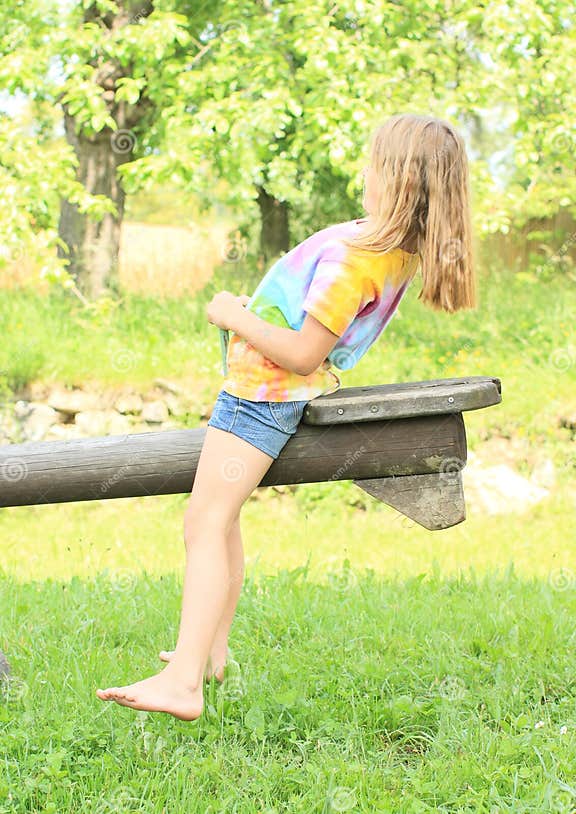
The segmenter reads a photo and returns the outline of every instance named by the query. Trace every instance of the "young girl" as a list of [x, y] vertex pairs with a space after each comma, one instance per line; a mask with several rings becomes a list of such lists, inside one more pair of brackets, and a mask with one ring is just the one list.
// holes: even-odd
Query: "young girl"
[[244, 561], [239, 516], [243, 505], [296, 430], [306, 404], [316, 396], [337, 391], [341, 381], [329, 368], [349, 369], [357, 363], [387, 325], [419, 267], [424, 281], [418, 298], [434, 309], [451, 312], [476, 306], [471, 239], [468, 166], [463, 139], [447, 121], [424, 115], [404, 114], [389, 118], [373, 132], [362, 203], [368, 217], [332, 225], [314, 234], [278, 260], [261, 280], [252, 298], [219, 291], [206, 308], [209, 322], [232, 331], [227, 357], [229, 372], [219, 393], [208, 426], [184, 520], [186, 562], [180, 627], [175, 651], [160, 653], [167, 666], [158, 674], [126, 686], [97, 690], [98, 697], [140, 710], [164, 711], [184, 720], [197, 719], [203, 710], [203, 677], [222, 680], [228, 647], [228, 637], [243, 581]]

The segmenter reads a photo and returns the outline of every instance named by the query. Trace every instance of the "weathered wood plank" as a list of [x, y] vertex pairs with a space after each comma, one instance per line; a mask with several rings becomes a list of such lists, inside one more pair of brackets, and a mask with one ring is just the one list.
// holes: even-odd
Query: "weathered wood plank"
[[[34, 442], [0, 447], [0, 507], [165, 494], [187, 493], [191, 491], [206, 430], [201, 428], [57, 441]], [[301, 424], [264, 477], [259, 486], [376, 478], [397, 475], [424, 474], [441, 471], [455, 459], [466, 462], [466, 434], [461, 414], [451, 414], [391, 420], [317, 426]], [[231, 458], [222, 468], [223, 487], [242, 473], [242, 459]]]
[[461, 523], [466, 517], [461, 471], [448, 469], [442, 473], [413, 475], [361, 480], [355, 479], [354, 483], [372, 496], [395, 508], [403, 514], [429, 530], [439, 530]]
[[306, 406], [302, 421], [307, 424], [320, 425], [402, 418], [427, 415], [457, 413], [464, 411], [484, 408], [501, 402], [501, 384], [498, 378], [477, 376], [473, 377], [432, 380], [416, 382], [387, 384], [375, 386], [343, 388], [331, 394], [315, 398]]

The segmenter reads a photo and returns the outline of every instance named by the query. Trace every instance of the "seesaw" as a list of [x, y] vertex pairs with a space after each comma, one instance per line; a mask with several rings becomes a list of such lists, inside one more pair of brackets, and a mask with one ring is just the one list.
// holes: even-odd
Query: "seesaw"
[[[467, 458], [466, 434], [462, 413], [500, 403], [501, 397], [500, 379], [480, 376], [346, 388], [308, 402], [296, 434], [291, 438], [258, 486], [266, 486], [351, 480], [363, 490], [429, 530], [440, 530], [462, 522], [466, 515], [461, 473]], [[0, 507], [43, 504], [152, 495], [186, 493], [191, 490], [206, 429], [200, 428], [54, 441], [36, 442], [0, 446]]]
[[[429, 530], [444, 529], [462, 522], [466, 518], [461, 472], [467, 460], [466, 434], [462, 413], [501, 403], [500, 379], [480, 376], [361, 387], [341, 388], [338, 392], [312, 399], [306, 406], [300, 426], [257, 487], [350, 480], [372, 496]], [[206, 429], [199, 428], [0, 446], [0, 507], [68, 502], [191, 492]], [[241, 477], [241, 461], [229, 460], [224, 477]], [[0, 651], [0, 677], [9, 675], [9, 666]]]

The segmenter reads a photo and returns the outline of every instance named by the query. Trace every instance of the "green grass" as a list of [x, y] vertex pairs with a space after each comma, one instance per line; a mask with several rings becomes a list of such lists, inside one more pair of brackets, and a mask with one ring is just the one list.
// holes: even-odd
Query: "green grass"
[[[415, 283], [388, 328], [354, 370], [341, 374], [342, 386], [489, 374], [502, 378], [502, 404], [464, 414], [469, 449], [480, 449], [493, 436], [523, 442], [515, 468], [528, 475], [533, 454], [552, 459], [558, 479], [548, 498], [522, 513], [488, 515], [469, 509], [466, 522], [440, 532], [428, 532], [346, 482], [300, 485], [280, 494], [264, 488], [246, 502], [242, 515], [247, 574], [231, 638], [233, 662], [224, 686], [209, 686], [203, 718], [191, 724], [102, 703], [93, 693], [97, 686], [134, 681], [159, 669], [157, 651], [175, 644], [184, 556], [182, 529], [186, 494], [5, 509], [0, 512], [0, 649], [9, 654], [16, 679], [0, 695], [0, 813], [137, 812], [204, 814], [359, 811], [416, 814], [423, 812], [571, 812], [576, 811], [576, 716], [573, 660], [576, 569], [574, 542], [574, 432], [559, 426], [560, 416], [574, 412], [576, 352], [572, 330], [576, 309], [575, 287], [561, 277], [536, 286], [496, 272], [481, 278], [479, 310], [450, 316], [429, 311], [418, 302]], [[90, 315], [61, 294], [46, 300], [22, 291], [0, 293], [0, 383], [15, 388], [34, 378], [69, 384], [96, 382], [147, 387], [158, 374], [181, 382], [192, 400], [215, 399], [221, 381], [219, 334], [205, 319], [204, 305], [213, 290], [243, 291], [236, 281], [219, 278], [195, 300], [155, 300], [130, 296], [114, 309]]]
[[202, 718], [191, 724], [102, 703], [94, 694], [96, 687], [133, 682], [159, 670], [158, 650], [172, 647], [176, 637], [184, 553], [181, 533], [184, 495], [6, 509], [2, 514], [4, 576], [0, 577], [0, 647], [10, 656], [16, 680], [5, 688], [0, 714], [0, 814], [27, 812], [203, 812], [422, 812], [573, 812], [575, 803], [576, 715], [573, 657], [576, 570], [570, 485], [567, 481], [547, 504], [539, 504], [525, 515], [471, 516], [465, 523], [439, 533], [408, 524], [395, 511], [370, 499], [350, 484], [301, 485], [292, 493], [249, 499], [241, 515], [248, 571], [230, 639], [232, 660], [224, 686], [210, 685]]
[[[406, 578], [437, 560], [444, 576], [456, 575], [470, 566], [481, 572], [497, 565], [505, 567], [512, 561], [523, 578], [544, 577], [561, 568], [576, 572], [576, 549], [567, 542], [574, 540], [574, 488], [568, 477], [558, 483], [550, 496], [524, 513], [485, 515], [469, 508], [466, 521], [446, 530], [432, 532], [413, 523], [392, 508], [371, 498], [350, 482], [298, 485], [291, 494], [276, 495], [272, 489], [258, 489], [262, 497], [253, 495], [242, 508], [241, 521], [247, 567], [257, 565], [261, 572], [272, 576], [280, 567], [296, 568], [310, 557], [309, 574], [316, 582], [348, 557], [355, 568], [372, 568], [378, 573]], [[17, 583], [39, 578], [86, 579], [106, 570], [121, 579], [127, 574], [145, 572], [158, 577], [184, 569], [183, 521], [187, 495], [160, 496], [2, 509], [0, 516], [2, 567]]]
[[181, 584], [172, 577], [111, 580], [100, 575], [88, 580], [0, 583], [3, 639], [18, 676], [0, 706], [0, 813], [25, 812], [211, 812], [407, 812], [573, 812], [576, 795], [573, 768], [576, 757], [576, 681], [573, 668], [575, 593], [540, 579], [523, 580], [513, 571], [463, 574], [447, 579], [435, 566], [403, 580], [383, 579], [371, 571], [358, 576], [344, 568], [315, 583], [304, 566], [246, 580], [232, 632], [230, 669], [222, 686], [211, 684], [205, 695], [205, 714], [193, 724], [100, 702], [94, 693], [97, 686], [128, 682], [158, 670], [157, 651], [174, 641]]
[[219, 341], [217, 328], [206, 321], [202, 299], [157, 300], [131, 295], [100, 311], [88, 312], [80, 303], [56, 291], [44, 299], [30, 291], [5, 291], [0, 294], [0, 330], [8, 340], [0, 349], [0, 369], [13, 389], [34, 378], [69, 385], [81, 385], [90, 381], [110, 385], [121, 385], [128, 381], [135, 386], [147, 386], [155, 376], [166, 375], [179, 378], [195, 374], [199, 380], [209, 369], [213, 377], [219, 365]]

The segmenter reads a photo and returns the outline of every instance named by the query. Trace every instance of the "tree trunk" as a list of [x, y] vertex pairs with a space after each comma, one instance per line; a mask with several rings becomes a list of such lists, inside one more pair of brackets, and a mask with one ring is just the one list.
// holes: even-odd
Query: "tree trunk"
[[[94, 80], [102, 89], [102, 98], [118, 129], [114, 131], [107, 127], [97, 133], [87, 132], [77, 124], [66, 103], [62, 102], [66, 138], [73, 148], [78, 159], [77, 178], [88, 193], [103, 195], [113, 202], [117, 210], [115, 214], [108, 213], [99, 221], [81, 213], [76, 205], [66, 201], [61, 202], [59, 236], [68, 248], [58, 247], [58, 255], [69, 260], [68, 272], [72, 275], [79, 290], [89, 298], [96, 298], [109, 289], [118, 289], [118, 256], [121, 224], [124, 212], [125, 194], [117, 173], [117, 167], [131, 160], [136, 141], [137, 126], [153, 106], [144, 91], [134, 105], [115, 98], [118, 80], [131, 74], [131, 64], [123, 65], [97, 54], [89, 64], [96, 68]], [[152, 0], [119, 0], [114, 11], [105, 11], [96, 2], [85, 3], [83, 18], [85, 23], [94, 23], [113, 33], [150, 15], [154, 8]]]
[[267, 193], [264, 188], [258, 185], [258, 201], [261, 217], [260, 252], [265, 268], [269, 263], [290, 249], [289, 240], [289, 209], [287, 203], [276, 199]]
[[117, 167], [130, 160], [134, 143], [132, 133], [113, 133], [108, 127], [91, 138], [75, 132], [74, 118], [65, 111], [64, 118], [67, 139], [74, 149], [79, 161], [77, 177], [88, 193], [103, 195], [110, 199], [117, 207], [117, 214], [107, 213], [99, 222], [81, 213], [76, 205], [64, 200], [61, 205], [59, 235], [68, 248], [68, 253], [59, 247], [58, 254], [69, 259], [68, 271], [73, 276], [80, 291], [90, 299], [100, 297], [108, 288], [118, 290], [118, 256], [121, 224], [124, 212], [125, 194], [117, 174]]

